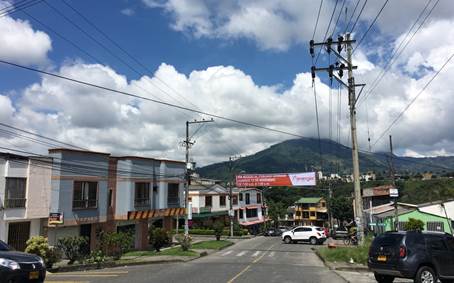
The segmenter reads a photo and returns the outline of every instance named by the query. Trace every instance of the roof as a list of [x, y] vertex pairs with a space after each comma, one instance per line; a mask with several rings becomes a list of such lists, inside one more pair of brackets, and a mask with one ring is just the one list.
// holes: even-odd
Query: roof
[[183, 161], [172, 160], [166, 159], [153, 158], [149, 157], [133, 156], [119, 156], [114, 158], [123, 159], [136, 159], [149, 160], [165, 162], [178, 163], [185, 164], [185, 162]]
[[110, 153], [106, 153], [93, 151], [85, 150], [76, 149], [66, 148], [52, 148], [48, 150], [49, 153], [60, 152], [66, 151], [71, 152], [83, 153], [90, 154], [97, 154], [101, 155], [110, 156]]
[[454, 201], [454, 199], [448, 199], [446, 200], [440, 200], [431, 202], [423, 203], [416, 205], [419, 207], [425, 207], [433, 205], [439, 205], [447, 203], [452, 202]]
[[301, 198], [297, 201], [294, 203], [301, 204], [308, 204], [317, 203], [321, 201], [322, 199], [322, 197], [305, 197]]
[[204, 213], [194, 213], [192, 214], [192, 218], [195, 219], [211, 217], [219, 216], [228, 215], [228, 211], [214, 211], [216, 212]]
[[[393, 217], [395, 214], [394, 209], [393, 209], [380, 213], [374, 214], [376, 217], [381, 218]], [[398, 215], [400, 215], [408, 213], [416, 210], [417, 209], [411, 208], [410, 209], [408, 208], [398, 207]]]

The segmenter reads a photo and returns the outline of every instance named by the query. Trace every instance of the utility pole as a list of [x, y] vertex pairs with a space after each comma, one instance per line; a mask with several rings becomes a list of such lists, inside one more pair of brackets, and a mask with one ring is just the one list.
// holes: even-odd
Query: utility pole
[[[314, 56], [314, 47], [320, 46], [325, 47], [328, 54], [332, 53], [340, 60], [335, 65], [331, 65], [327, 68], [317, 68], [313, 65], [311, 69], [312, 77], [314, 81], [316, 71], [327, 71], [331, 80], [334, 78], [348, 89], [348, 96], [350, 115], [352, 146], [353, 174], [354, 183], [355, 209], [355, 218], [357, 225], [357, 236], [361, 245], [364, 239], [364, 221], [362, 197], [360, 182], [359, 159], [356, 120], [356, 103], [361, 93], [357, 97], [355, 93], [356, 87], [364, 87], [364, 84], [356, 84], [353, 75], [353, 70], [358, 68], [352, 65], [352, 43], [357, 42], [350, 39], [350, 35], [348, 32], [345, 39], [341, 35], [336, 42], [330, 36], [326, 42], [316, 43], [312, 40], [310, 42], [310, 52], [311, 56]], [[342, 78], [344, 70], [347, 70], [348, 76], [348, 84], [344, 83], [341, 78]], [[340, 54], [345, 48], [347, 52], [347, 57], [346, 59]], [[337, 45], [337, 50], [333, 49], [331, 45]], [[338, 76], [333, 72], [338, 71]]]
[[193, 170], [194, 169], [192, 165], [189, 161], [189, 150], [192, 145], [194, 145], [195, 142], [190, 141], [189, 130], [189, 126], [192, 124], [199, 124], [203, 123], [214, 122], [213, 118], [209, 120], [201, 119], [203, 120], [186, 121], [186, 138], [184, 142], [185, 146], [185, 161], [186, 165], [185, 180], [186, 178], [185, 187], [185, 223], [184, 232], [185, 236], [188, 236], [189, 232], [189, 212], [190, 214], [189, 207], [189, 188], [191, 180], [191, 174]]
[[[393, 152], [392, 135], [389, 135], [390, 154], [389, 161], [391, 182], [392, 182], [393, 189], [396, 189], [395, 176], [394, 168], [393, 163]], [[394, 227], [397, 232], [398, 230], [398, 209], [397, 196], [395, 196], [394, 199]]]
[[233, 183], [234, 179], [233, 170], [233, 162], [237, 159], [241, 157], [242, 156], [230, 156], [229, 159], [229, 178], [228, 182], [229, 188], [229, 208], [230, 228], [230, 236], [233, 237], [233, 230], [234, 218], [233, 199]]

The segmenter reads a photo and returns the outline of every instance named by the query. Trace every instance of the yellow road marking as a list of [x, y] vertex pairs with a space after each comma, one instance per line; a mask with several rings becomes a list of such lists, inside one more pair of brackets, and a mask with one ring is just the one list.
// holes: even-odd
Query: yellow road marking
[[231, 283], [238, 278], [248, 270], [252, 267], [252, 265], [256, 263], [262, 259], [268, 251], [269, 251], [277, 244], [274, 244], [264, 252], [261, 256], [257, 258], [250, 264], [242, 270], [236, 275], [231, 279], [228, 281], [227, 282], [227, 283]]

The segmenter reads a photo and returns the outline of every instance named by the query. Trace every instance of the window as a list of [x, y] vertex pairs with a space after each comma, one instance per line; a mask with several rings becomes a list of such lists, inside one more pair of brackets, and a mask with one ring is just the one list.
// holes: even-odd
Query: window
[[242, 219], [244, 218], [244, 214], [242, 209], [240, 209], [239, 212], [239, 218]]
[[205, 196], [205, 207], [211, 207], [212, 205], [212, 196]]
[[245, 202], [246, 204], [250, 204], [250, 195], [251, 194], [247, 193], [245, 195]]
[[168, 207], [179, 207], [179, 184], [175, 183], [169, 183], [168, 186], [168, 198], [167, 196], [168, 203]]
[[257, 193], [257, 203], [261, 203], [262, 202], [261, 199], [261, 193]]
[[300, 217], [301, 215], [301, 211], [296, 211], [296, 216]]
[[135, 185], [135, 196], [134, 203], [136, 208], [140, 208], [149, 207], [150, 205], [150, 183], [140, 182], [136, 182]]
[[294, 232], [304, 232], [304, 228], [298, 228], [294, 229], [293, 233]]
[[257, 210], [258, 209], [246, 209], [246, 216], [247, 218], [251, 218], [258, 217]]
[[243, 194], [241, 193], [239, 193], [239, 201], [243, 201]]
[[26, 178], [14, 178], [6, 177], [5, 197], [5, 201], [4, 206], [7, 208], [24, 208], [26, 201]]
[[309, 212], [305, 211], [304, 213], [303, 211], [303, 218], [307, 218], [305, 219], [309, 218]]
[[316, 216], [316, 212], [314, 211], [310, 211], [310, 217], [315, 217]]
[[84, 209], [97, 208], [98, 186], [98, 182], [75, 181], [74, 180], [73, 199], [73, 209]]
[[111, 189], [109, 189], [108, 200], [108, 206], [111, 207], [113, 206], [113, 190]]
[[220, 204], [221, 207], [225, 207], [226, 205], [226, 196], [220, 196], [219, 200]]
[[321, 207], [325, 208], [326, 207], [326, 203], [325, 202], [321, 202]]
[[232, 197], [232, 201], [233, 205], [238, 205], [238, 196], [237, 195], [233, 195]]

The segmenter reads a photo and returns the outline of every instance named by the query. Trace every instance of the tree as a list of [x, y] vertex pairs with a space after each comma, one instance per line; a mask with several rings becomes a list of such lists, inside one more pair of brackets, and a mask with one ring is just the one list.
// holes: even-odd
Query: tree
[[342, 221], [350, 219], [353, 219], [353, 207], [351, 199], [346, 197], [334, 197], [329, 201], [330, 205], [329, 208], [333, 218], [337, 219], [342, 222]]
[[287, 211], [287, 208], [282, 202], [268, 201], [268, 214], [270, 218], [274, 223], [275, 226], [277, 226], [279, 221], [279, 218], [284, 218]]
[[413, 218], [409, 218], [408, 220], [409, 221], [405, 223], [404, 228], [405, 231], [422, 231], [424, 228], [424, 223], [422, 220]]

